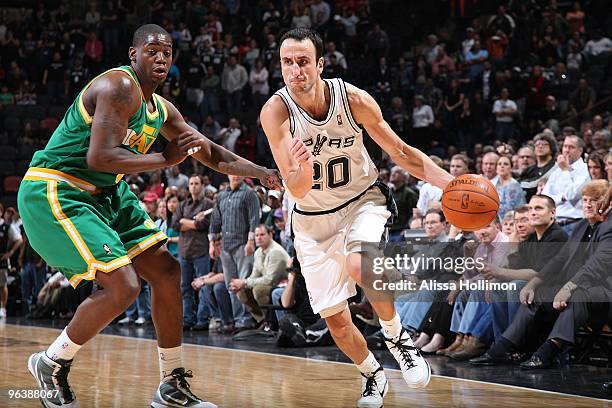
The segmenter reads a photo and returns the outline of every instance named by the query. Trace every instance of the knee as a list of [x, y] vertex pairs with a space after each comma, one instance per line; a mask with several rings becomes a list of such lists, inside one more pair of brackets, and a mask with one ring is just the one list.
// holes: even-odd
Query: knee
[[227, 287], [222, 283], [216, 283], [213, 287], [213, 291], [215, 295], [216, 298], [219, 298], [219, 296], [222, 296], [228, 293]]
[[352, 322], [349, 317], [346, 317], [344, 313], [338, 313], [338, 314], [325, 318], [326, 323], [330, 331], [336, 339], [341, 340], [346, 338], [350, 336], [352, 327]]
[[140, 280], [138, 276], [132, 268], [128, 269], [124, 267], [115, 271], [108, 277], [109, 279], [100, 280], [105, 291], [110, 294], [113, 300], [113, 303], [123, 310], [130, 306], [137, 298], [140, 293], [141, 287]]
[[270, 300], [271, 287], [270, 287], [266, 285], [256, 285], [253, 289], [253, 295], [258, 304], [267, 304], [271, 301]]

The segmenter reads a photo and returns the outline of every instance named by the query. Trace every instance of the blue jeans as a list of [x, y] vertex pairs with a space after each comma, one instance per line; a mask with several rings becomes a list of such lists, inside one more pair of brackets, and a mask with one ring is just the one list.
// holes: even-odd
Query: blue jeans
[[511, 282], [516, 284], [516, 291], [512, 290], [502, 291], [496, 291], [492, 292], [491, 315], [492, 319], [493, 331], [495, 341], [499, 341], [501, 338], [504, 331], [508, 328], [520, 306], [519, 297], [520, 290], [527, 282], [523, 280], [515, 280]]
[[26, 313], [30, 312], [34, 303], [36, 303], [38, 294], [44, 285], [46, 274], [46, 268], [44, 262], [41, 267], [37, 267], [35, 262], [26, 262], [21, 271], [21, 287], [23, 303], [23, 312]]
[[204, 291], [200, 291], [199, 294], [196, 316], [195, 310], [196, 308], [193, 289], [190, 283], [196, 278], [208, 274], [210, 270], [210, 257], [207, 255], [192, 259], [188, 259], [179, 257], [179, 261], [181, 269], [181, 289], [183, 305], [183, 320], [185, 326], [192, 326], [196, 324], [203, 324], [207, 323], [210, 317], [210, 311], [204, 298]]
[[505, 142], [512, 138], [514, 134], [514, 122], [496, 122], [495, 129], [495, 138]]
[[225, 284], [226, 283], [219, 282], [212, 285], [206, 285], [202, 287], [201, 291], [212, 316], [221, 319], [223, 325], [233, 324], [233, 317], [232, 306], [229, 292]]
[[[229, 287], [231, 280], [236, 278], [245, 279], [252, 273], [254, 259], [252, 255], [247, 258], [244, 254], [245, 245], [241, 245], [229, 251], [222, 250], [221, 257], [225, 282], [227, 287]], [[246, 309], [235, 293], [232, 292], [230, 295], [233, 313], [236, 323], [243, 321], [249, 320], [251, 316]]]
[[[281, 299], [281, 297], [285, 289], [284, 287], [277, 287], [272, 290], [271, 295], [272, 303], [273, 305], [282, 306]], [[287, 314], [287, 310], [275, 310], [277, 321], [280, 321], [283, 316]]]
[[491, 311], [491, 306], [484, 301], [484, 292], [480, 291], [462, 291], [457, 297], [454, 307], [451, 323], [451, 331], [456, 333], [471, 334], [479, 339], [482, 343], [489, 343], [493, 338]]
[[401, 230], [397, 231], [390, 231], [389, 234], [389, 242], [403, 242], [405, 241], [404, 234], [404, 230]]
[[150, 288], [147, 282], [141, 279], [141, 290], [138, 297], [135, 302], [131, 304], [125, 312], [126, 316], [133, 320], [135, 320], [140, 317], [146, 320], [151, 320], [150, 293]]
[[395, 301], [396, 310], [402, 322], [402, 326], [417, 330], [421, 327], [423, 320], [427, 314], [436, 297], [436, 291], [422, 290], [412, 293]]

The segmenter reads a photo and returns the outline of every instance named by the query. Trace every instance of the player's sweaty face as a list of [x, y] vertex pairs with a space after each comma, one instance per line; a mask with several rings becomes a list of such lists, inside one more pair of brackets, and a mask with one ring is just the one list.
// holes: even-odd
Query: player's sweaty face
[[152, 34], [147, 37], [147, 41], [143, 45], [137, 49], [137, 61], [144, 69], [146, 73], [155, 83], [162, 83], [166, 78], [172, 62], [172, 44], [171, 39], [164, 34]]
[[315, 45], [309, 40], [298, 41], [291, 39], [287, 39], [282, 44], [280, 48], [280, 56], [283, 79], [285, 83], [293, 93], [304, 93], [309, 91], [314, 85], [320, 74], [320, 64], [317, 63]]

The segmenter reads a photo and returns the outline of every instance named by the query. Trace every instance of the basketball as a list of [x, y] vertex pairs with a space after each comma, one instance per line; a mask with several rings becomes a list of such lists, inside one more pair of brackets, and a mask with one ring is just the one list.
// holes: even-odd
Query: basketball
[[444, 190], [441, 201], [442, 210], [449, 223], [465, 231], [472, 231], [477, 230], [486, 226], [495, 218], [499, 209], [499, 197], [495, 187], [490, 181], [481, 175], [466, 174], [456, 178], [449, 183]]

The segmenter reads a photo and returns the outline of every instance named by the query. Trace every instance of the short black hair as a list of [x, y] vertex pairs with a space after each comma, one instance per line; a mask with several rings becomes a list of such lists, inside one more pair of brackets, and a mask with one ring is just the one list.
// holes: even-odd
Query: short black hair
[[170, 40], [172, 36], [162, 27], [156, 24], [146, 24], [139, 27], [134, 33], [132, 42], [132, 46], [135, 47], [143, 45], [146, 41], [148, 35], [162, 34], [167, 36]]
[[535, 194], [529, 199], [538, 198], [543, 199], [546, 201], [549, 208], [550, 209], [556, 209], [556, 204], [554, 200], [549, 196], [544, 194]]
[[439, 217], [441, 223], [445, 223], [446, 222], [446, 218], [444, 213], [439, 209], [435, 208], [431, 208], [426, 211], [424, 219], [428, 214], [437, 214]]
[[311, 41], [315, 48], [316, 52], [316, 56], [317, 62], [323, 55], [323, 41], [320, 35], [314, 30], [306, 28], [295, 28], [286, 32], [281, 38], [279, 42], [279, 49], [283, 42], [288, 39], [292, 39], [298, 41], [302, 41], [307, 39]]

